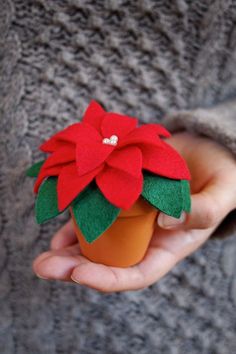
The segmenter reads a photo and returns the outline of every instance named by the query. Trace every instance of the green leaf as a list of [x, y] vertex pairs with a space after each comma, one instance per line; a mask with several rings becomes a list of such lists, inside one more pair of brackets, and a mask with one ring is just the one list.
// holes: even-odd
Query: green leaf
[[161, 211], [166, 214], [173, 217], [178, 218], [180, 217], [182, 210], [183, 203], [182, 190], [182, 185], [180, 180], [171, 179], [145, 172], [144, 175], [144, 184], [143, 188], [142, 195], [148, 202]]
[[29, 177], [37, 177], [43, 164], [46, 161], [44, 160], [42, 161], [40, 161], [31, 166], [28, 170], [27, 168], [26, 175]]
[[58, 210], [57, 195], [57, 177], [49, 177], [43, 183], [40, 187], [36, 200], [35, 207], [36, 215], [36, 219], [39, 224], [40, 224], [60, 214], [60, 211]]
[[120, 211], [120, 209], [112, 205], [103, 195], [98, 188], [95, 183], [91, 183], [85, 190], [81, 192], [72, 205], [72, 208], [75, 220], [85, 238], [88, 243], [91, 243], [97, 239], [102, 233], [108, 229], [111, 224], [115, 221]]
[[181, 180], [182, 189], [183, 205], [183, 210], [189, 213], [191, 210], [191, 199], [190, 186], [188, 181], [186, 180]]

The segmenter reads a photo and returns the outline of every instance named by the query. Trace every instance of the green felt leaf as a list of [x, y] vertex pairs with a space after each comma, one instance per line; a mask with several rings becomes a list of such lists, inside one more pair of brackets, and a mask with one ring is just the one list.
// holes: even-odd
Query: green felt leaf
[[95, 183], [91, 183], [76, 199], [73, 204], [72, 210], [76, 221], [79, 227], [87, 242], [91, 243], [97, 239], [116, 219], [120, 211], [120, 209], [114, 206], [104, 197]]
[[145, 172], [144, 175], [144, 184], [143, 188], [142, 195], [148, 202], [161, 211], [166, 214], [173, 217], [178, 218], [180, 217], [182, 210], [183, 203], [182, 190], [182, 185], [180, 180], [176, 180], [163, 177]]
[[29, 177], [37, 177], [43, 164], [45, 161], [46, 160], [41, 160], [43, 161], [40, 161], [31, 166], [28, 170], [27, 168], [26, 175]]
[[181, 180], [182, 189], [183, 205], [183, 210], [189, 213], [191, 210], [191, 195], [189, 182], [186, 180]]
[[35, 206], [36, 218], [37, 222], [40, 224], [60, 214], [60, 211], [58, 210], [57, 195], [57, 177], [49, 177], [43, 183], [40, 187], [36, 200]]

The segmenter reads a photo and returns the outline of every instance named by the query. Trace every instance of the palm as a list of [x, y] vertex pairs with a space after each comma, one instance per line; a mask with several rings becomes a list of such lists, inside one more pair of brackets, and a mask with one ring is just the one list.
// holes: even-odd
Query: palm
[[[203, 225], [199, 224], [199, 228], [188, 229], [190, 228], [180, 227], [176, 230], [165, 230], [157, 226], [144, 259], [138, 264], [132, 267], [124, 268], [109, 267], [104, 265], [91, 262], [86, 258], [81, 255], [80, 251], [71, 221], [66, 224], [54, 237], [51, 244], [51, 251], [44, 253], [37, 258], [34, 263], [34, 270], [40, 276], [49, 279], [58, 279], [66, 281], [71, 281], [71, 277], [83, 284], [96, 289], [107, 292], [141, 289], [155, 282], [172, 269], [174, 265], [201, 246], [209, 237], [229, 211], [229, 207], [217, 220], [208, 222], [208, 214], [203, 222]], [[225, 166], [230, 167], [233, 171], [234, 164], [228, 151], [217, 144], [207, 139], [197, 137], [188, 133], [179, 133], [172, 136], [167, 142], [177, 149], [186, 160], [192, 176], [191, 186], [192, 202], [193, 211], [195, 210], [200, 214], [199, 210], [203, 208], [204, 198], [208, 193], [206, 186], [211, 190], [217, 178], [220, 178], [220, 184], [226, 182], [226, 176], [224, 177], [222, 172]], [[217, 157], [218, 164], [214, 163]]]

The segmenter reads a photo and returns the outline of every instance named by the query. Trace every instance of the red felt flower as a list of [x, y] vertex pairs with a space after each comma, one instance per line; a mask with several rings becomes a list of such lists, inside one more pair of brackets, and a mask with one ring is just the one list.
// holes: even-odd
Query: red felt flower
[[81, 122], [73, 124], [53, 136], [40, 146], [41, 150], [50, 154], [41, 169], [35, 184], [36, 193], [43, 180], [49, 176], [58, 176], [57, 190], [58, 198], [58, 206], [60, 211], [65, 209], [94, 178], [99, 188], [107, 200], [114, 205], [123, 209], [129, 209], [142, 193], [143, 179], [142, 169], [148, 170], [156, 174], [173, 179], [190, 179], [190, 173], [184, 160], [177, 151], [159, 137], [170, 137], [170, 133], [162, 126], [158, 124], [148, 124], [139, 126], [136, 118], [111, 112], [106, 112], [96, 101], [92, 100], [87, 109]]

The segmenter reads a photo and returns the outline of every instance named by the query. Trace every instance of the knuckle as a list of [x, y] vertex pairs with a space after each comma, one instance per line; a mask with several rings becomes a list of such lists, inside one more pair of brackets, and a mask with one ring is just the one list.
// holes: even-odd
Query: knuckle
[[202, 224], [204, 228], [207, 228], [215, 226], [218, 223], [220, 215], [220, 208], [219, 204], [212, 202], [210, 203], [208, 203], [208, 204], [204, 211], [202, 218]]

